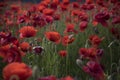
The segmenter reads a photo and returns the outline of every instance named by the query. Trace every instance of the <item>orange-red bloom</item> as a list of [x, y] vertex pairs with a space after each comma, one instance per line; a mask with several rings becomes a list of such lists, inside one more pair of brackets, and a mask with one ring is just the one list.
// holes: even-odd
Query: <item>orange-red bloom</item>
[[62, 3], [60, 5], [62, 11], [66, 11], [68, 9], [68, 5], [66, 5]]
[[45, 35], [46, 38], [51, 41], [57, 43], [59, 43], [61, 39], [61, 37], [59, 33], [54, 31], [49, 31], [51, 32], [46, 32]]
[[49, 8], [47, 8], [43, 10], [43, 14], [51, 16], [54, 14], [54, 10]]
[[72, 35], [68, 36], [64, 36], [62, 39], [62, 43], [65, 47], [66, 46], [71, 43], [76, 39], [72, 37], [74, 36]]
[[59, 80], [74, 80], [71, 76], [67, 76], [65, 77]]
[[20, 34], [21, 39], [22, 38], [26, 38], [25, 37], [27, 38], [35, 36], [37, 31], [33, 26], [25, 26], [23, 27], [19, 30]]
[[21, 62], [21, 58], [26, 54], [20, 50], [16, 45], [8, 45], [10, 44], [0, 47], [0, 57], [2, 57], [4, 62], [10, 62], [8, 63], [15, 62]]
[[45, 6], [43, 5], [38, 5], [38, 9], [41, 13], [45, 8]]
[[9, 50], [10, 46], [11, 45], [6, 45], [1, 47], [0, 48], [0, 57], [5, 58], [6, 56], [5, 52]]
[[73, 28], [75, 28], [74, 24], [67, 24], [66, 27], [65, 31], [63, 32], [67, 33], [68, 32], [72, 32], [77, 33], [77, 31]]
[[79, 53], [82, 57], [90, 59], [94, 59], [95, 57], [96, 55], [97, 57], [97, 52], [96, 48], [80, 48]]
[[67, 55], [67, 51], [66, 50], [62, 50], [58, 52], [61, 57], [65, 57]]
[[79, 10], [74, 9], [76, 10], [72, 10], [71, 15], [74, 16], [78, 16], [83, 12]]
[[27, 42], [22, 42], [20, 45], [21, 50], [24, 51], [28, 51], [29, 47], [30, 49], [30, 44]]
[[93, 46], [98, 46], [104, 38], [100, 38], [96, 35], [93, 35], [89, 37], [89, 39]]
[[52, 0], [53, 3], [59, 4], [59, 0]]
[[27, 64], [14, 62], [9, 64], [5, 67], [4, 66], [3, 72], [3, 76], [4, 80], [27, 80], [32, 74], [32, 70], [26, 65]]
[[68, 0], [62, 0], [63, 4], [67, 5], [67, 3], [68, 5], [70, 1]]

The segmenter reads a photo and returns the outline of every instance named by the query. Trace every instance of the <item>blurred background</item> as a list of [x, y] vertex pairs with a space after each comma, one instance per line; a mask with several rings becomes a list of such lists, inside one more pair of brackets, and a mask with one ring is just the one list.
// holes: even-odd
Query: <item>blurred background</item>
[[[5, 1], [16, 1], [29, 2], [37, 2], [37, 3], [43, 0], [0, 0], [0, 2]], [[69, 0], [72, 1], [86, 1], [84, 0]], [[58, 0], [61, 1], [63, 0]]]

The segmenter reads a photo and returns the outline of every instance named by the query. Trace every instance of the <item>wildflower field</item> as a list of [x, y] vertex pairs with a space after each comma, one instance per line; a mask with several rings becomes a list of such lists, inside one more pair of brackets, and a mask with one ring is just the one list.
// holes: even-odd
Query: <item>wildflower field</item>
[[76, 0], [72, 2], [68, 0], [42, 0], [38, 3], [33, 3], [27, 2], [25, 3], [20, 0], [5, 0], [0, 2], [0, 80], [120, 80], [120, 0], [86, 0], [84, 1], [80, 0]]

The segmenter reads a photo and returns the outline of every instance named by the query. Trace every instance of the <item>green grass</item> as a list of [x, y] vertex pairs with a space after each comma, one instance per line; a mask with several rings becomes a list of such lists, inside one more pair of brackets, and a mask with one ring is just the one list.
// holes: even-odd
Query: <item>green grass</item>
[[[79, 79], [86, 80], [90, 79], [90, 76], [85, 73], [76, 63], [76, 59], [80, 57], [79, 56], [78, 52], [79, 48], [85, 47], [86, 40], [87, 40], [90, 35], [95, 34], [95, 31], [94, 33], [92, 25], [89, 25], [85, 32], [81, 32], [74, 36], [75, 37], [75, 41], [71, 44], [66, 47], [59, 44], [57, 45], [52, 42], [51, 42], [47, 40], [46, 39], [43, 34], [48, 26], [45, 27], [41, 29], [38, 33], [38, 37], [42, 37], [43, 41], [36, 44], [36, 45], [40, 45], [40, 46], [44, 47], [45, 51], [44, 51], [43, 55], [33, 55], [35, 54], [30, 52], [28, 53], [27, 54], [25, 58], [24, 56], [24, 61], [22, 62], [26, 62], [28, 64], [32, 63], [32, 67], [34, 67], [36, 65], [38, 67], [38, 71], [39, 77], [45, 76], [54, 75], [57, 77], [63, 77], [69, 75], [74, 77], [78, 77]], [[114, 63], [118, 64], [118, 61], [120, 56], [119, 51], [120, 53], [120, 46], [117, 42], [111, 45], [111, 47], [108, 47], [108, 45], [114, 40], [110, 39], [113, 37], [110, 33], [107, 28], [105, 28], [100, 25], [98, 26], [97, 27], [99, 31], [99, 34], [97, 34], [101, 37], [105, 37], [105, 38], [100, 45], [101, 46], [99, 47], [104, 49], [104, 54], [101, 60], [101, 62], [104, 66], [104, 70], [107, 75], [111, 74], [111, 65]], [[65, 25], [60, 23], [55, 23], [57, 24], [56, 31], [60, 32], [61, 34], [62, 36], [63, 34], [63, 30], [65, 29]], [[69, 52], [68, 53], [67, 56], [62, 58], [58, 55], [58, 51], [65, 49]], [[29, 58], [28, 60], [26, 59]]]

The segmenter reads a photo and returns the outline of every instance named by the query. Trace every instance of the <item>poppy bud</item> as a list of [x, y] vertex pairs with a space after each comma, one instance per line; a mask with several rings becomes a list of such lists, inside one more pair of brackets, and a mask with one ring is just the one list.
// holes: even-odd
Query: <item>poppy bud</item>
[[80, 59], [76, 59], [76, 64], [80, 67], [84, 66], [83, 65], [83, 61]]

